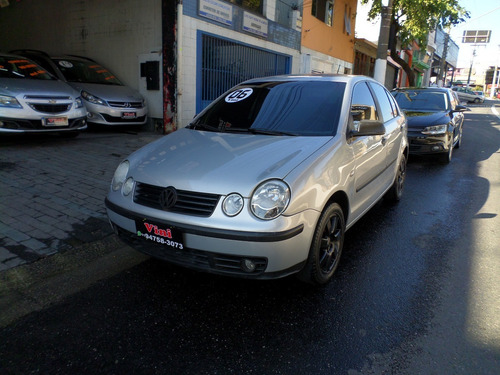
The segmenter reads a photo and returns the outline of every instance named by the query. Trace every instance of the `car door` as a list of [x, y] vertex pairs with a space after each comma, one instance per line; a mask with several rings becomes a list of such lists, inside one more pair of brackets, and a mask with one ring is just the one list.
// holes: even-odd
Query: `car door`
[[[370, 136], [358, 136], [350, 137], [348, 143], [352, 149], [354, 160], [354, 170], [350, 173], [353, 180], [353, 187], [351, 203], [352, 213], [352, 218], [354, 219], [368, 208], [382, 193], [385, 189], [384, 172], [386, 168], [386, 164], [385, 135], [372, 135]], [[361, 120], [379, 120], [380, 116], [375, 101], [366, 81], [356, 83], [353, 89], [352, 100], [351, 98], [350, 128], [355, 131], [358, 127]]]
[[369, 85], [372, 90], [377, 103], [380, 110], [380, 114], [386, 128], [385, 145], [387, 156], [386, 161], [386, 165], [389, 169], [388, 173], [391, 172], [391, 167], [394, 169], [399, 156], [404, 135], [404, 130], [405, 122], [403, 117], [400, 113], [393, 97], [382, 85], [374, 82], [370, 82]]

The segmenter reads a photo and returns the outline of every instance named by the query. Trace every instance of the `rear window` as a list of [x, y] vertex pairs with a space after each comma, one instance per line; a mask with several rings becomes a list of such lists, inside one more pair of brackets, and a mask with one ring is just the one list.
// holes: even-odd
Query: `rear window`
[[398, 91], [393, 92], [393, 95], [402, 110], [427, 111], [445, 111], [451, 107], [446, 92], [438, 91], [408, 90]]
[[306, 82], [288, 81], [286, 82], [264, 82], [238, 86], [216, 100], [199, 115], [192, 123], [191, 127], [227, 132], [256, 131], [267, 131], [271, 134], [285, 133], [290, 135], [313, 136], [334, 135], [337, 130], [342, 102], [346, 84], [337, 82]]
[[56, 79], [52, 76], [44, 69], [32, 61], [24, 58], [11, 57], [5, 56], [0, 56], [0, 78], [12, 78], [27, 79], [50, 80]]

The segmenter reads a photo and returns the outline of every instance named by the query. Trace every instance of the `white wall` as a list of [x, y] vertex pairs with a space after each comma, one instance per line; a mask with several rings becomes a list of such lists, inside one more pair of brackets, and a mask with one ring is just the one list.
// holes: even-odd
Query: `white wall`
[[138, 77], [140, 73], [137, 55], [161, 49], [161, 0], [123, 0], [119, 1], [81, 0], [38, 0], [36, 1], [11, 1], [8, 7], [0, 8], [0, 50], [5, 52], [15, 49], [34, 49], [43, 50], [51, 54], [66, 53], [87, 56], [96, 60], [108, 68], [127, 85], [136, 89], [138, 88]]

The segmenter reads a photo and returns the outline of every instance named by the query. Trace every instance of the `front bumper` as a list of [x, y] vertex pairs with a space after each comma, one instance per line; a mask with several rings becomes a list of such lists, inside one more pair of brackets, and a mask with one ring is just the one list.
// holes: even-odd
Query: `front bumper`
[[[230, 230], [221, 228], [210, 228], [194, 224], [166, 221], [156, 218], [146, 218], [154, 222], [162, 224], [181, 234], [182, 248], [167, 245], [148, 240], [138, 234], [137, 222], [146, 220], [145, 216], [123, 209], [106, 199], [105, 203], [110, 222], [114, 230], [122, 240], [138, 251], [152, 256], [184, 267], [217, 274], [256, 279], [273, 279], [287, 276], [301, 270], [306, 262], [317, 216], [316, 211], [305, 211], [292, 220], [295, 224], [289, 229], [277, 232], [247, 231]], [[247, 261], [251, 261], [256, 268], [249, 270], [247, 266]]]
[[408, 132], [408, 137], [410, 154], [420, 155], [429, 154], [434, 154], [445, 153], [449, 151], [450, 143], [450, 137], [448, 134], [428, 136], [423, 135], [419, 132], [412, 133]]
[[34, 120], [14, 118], [0, 117], [0, 133], [54, 133], [82, 131], [87, 129], [87, 124], [86, 117], [74, 118], [68, 119], [68, 126], [44, 126], [39, 118]]
[[103, 125], [113, 126], [130, 125], [142, 125], [146, 124], [148, 111], [147, 107], [133, 108], [122, 108], [98, 105], [84, 101], [88, 112], [88, 122]]

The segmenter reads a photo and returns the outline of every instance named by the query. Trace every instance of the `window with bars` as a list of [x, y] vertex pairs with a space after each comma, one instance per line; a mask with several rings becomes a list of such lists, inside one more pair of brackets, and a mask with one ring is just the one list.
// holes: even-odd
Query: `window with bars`
[[214, 100], [232, 87], [243, 81], [253, 78], [275, 75], [286, 74], [290, 73], [290, 57], [238, 43], [234, 41], [218, 38], [211, 35], [201, 34], [201, 63], [199, 60], [198, 65], [201, 69], [197, 97], [197, 111], [199, 112]]

